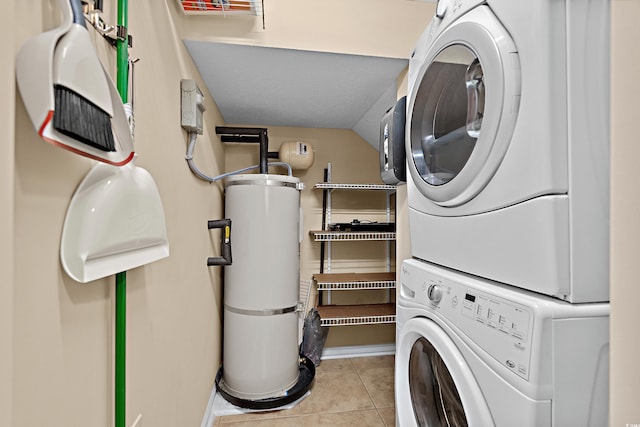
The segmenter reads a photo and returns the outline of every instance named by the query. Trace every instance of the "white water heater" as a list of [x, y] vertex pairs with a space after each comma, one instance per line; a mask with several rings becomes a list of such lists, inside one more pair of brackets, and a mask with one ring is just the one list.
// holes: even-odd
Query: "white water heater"
[[257, 401], [285, 395], [298, 383], [299, 371], [298, 328], [300, 216], [300, 196], [301, 184], [298, 178], [290, 176], [262, 174], [233, 175], [226, 180], [225, 215], [232, 223], [233, 245], [233, 262], [224, 269], [224, 321], [222, 382], [225, 393], [242, 401]]

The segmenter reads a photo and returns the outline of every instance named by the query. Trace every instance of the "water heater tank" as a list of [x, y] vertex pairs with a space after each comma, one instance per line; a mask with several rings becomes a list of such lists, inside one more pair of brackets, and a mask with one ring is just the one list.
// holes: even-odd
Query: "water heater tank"
[[233, 264], [225, 267], [224, 304], [223, 373], [224, 384], [229, 394], [239, 398], [252, 400], [269, 398], [283, 394], [298, 382], [299, 368], [298, 333], [299, 267], [300, 217], [300, 183], [297, 177], [263, 174], [234, 175], [227, 179], [225, 201], [226, 216], [232, 220], [233, 246]]

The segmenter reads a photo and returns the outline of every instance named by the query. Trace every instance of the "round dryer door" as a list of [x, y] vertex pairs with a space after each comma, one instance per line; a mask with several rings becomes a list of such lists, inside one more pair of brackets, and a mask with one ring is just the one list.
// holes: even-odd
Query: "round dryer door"
[[496, 171], [507, 150], [517, 116], [520, 91], [520, 71], [517, 51], [507, 32], [487, 6], [480, 6], [464, 14], [437, 35], [416, 75], [416, 82], [409, 93], [407, 125], [407, 152], [413, 157], [408, 166], [413, 179], [421, 193], [440, 206], [458, 206], [472, 199], [484, 188]]
[[493, 421], [481, 391], [470, 368], [466, 364], [464, 358], [448, 335], [430, 319], [416, 318], [408, 321], [403, 327], [397, 344], [396, 367], [396, 408], [398, 424], [404, 426], [452, 427], [485, 426], [493, 425]]

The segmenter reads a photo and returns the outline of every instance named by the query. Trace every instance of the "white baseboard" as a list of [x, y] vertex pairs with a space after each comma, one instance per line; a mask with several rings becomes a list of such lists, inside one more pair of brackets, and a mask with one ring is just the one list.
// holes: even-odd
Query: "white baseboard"
[[214, 382], [210, 395], [202, 422], [200, 427], [213, 427], [216, 418], [214, 410], [214, 402], [216, 397], [217, 391], [215, 383]]
[[365, 357], [371, 356], [394, 355], [395, 353], [395, 344], [381, 344], [379, 345], [351, 346], [339, 347], [325, 347], [323, 351], [321, 359], [323, 360], [344, 358]]

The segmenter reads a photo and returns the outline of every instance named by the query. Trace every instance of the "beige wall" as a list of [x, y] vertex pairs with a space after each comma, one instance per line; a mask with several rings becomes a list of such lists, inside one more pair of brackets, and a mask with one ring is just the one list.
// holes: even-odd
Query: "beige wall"
[[614, 0], [612, 4], [611, 131], [611, 168], [612, 172], [611, 193], [611, 360], [610, 425], [616, 427], [640, 424], [640, 407], [639, 402], [640, 370], [637, 365], [640, 358], [640, 342], [638, 338], [639, 319], [637, 306], [640, 299], [640, 280], [638, 272], [638, 256], [640, 252], [640, 192], [638, 170], [638, 160], [640, 156], [640, 148], [638, 144], [638, 113], [640, 109], [640, 89], [636, 83], [640, 64], [640, 51], [637, 45], [640, 35], [638, 20], [640, 16], [640, 3], [636, 0]]
[[[153, 175], [164, 203], [171, 257], [128, 272], [127, 383], [127, 427], [141, 414], [145, 426], [200, 425], [220, 359], [221, 287], [220, 270], [206, 267], [206, 260], [219, 246], [206, 227], [206, 220], [222, 216], [221, 187], [199, 181], [190, 172], [184, 159], [187, 139], [180, 126], [180, 78], [199, 79], [198, 73], [178, 38], [172, 22], [173, 2], [131, 1], [129, 22], [134, 41], [132, 56], [142, 59], [136, 66], [136, 139], [137, 163]], [[13, 401], [5, 398], [4, 363], [2, 367], [0, 424], [15, 427], [44, 426], [112, 426], [114, 277], [78, 285], [63, 272], [59, 259], [59, 241], [65, 213], [73, 192], [93, 163], [41, 141], [28, 120], [20, 95], [2, 99], [3, 138], [12, 143], [2, 144], [2, 179], [3, 215], [2, 227], [12, 227], [15, 238], [2, 265], [9, 275], [1, 288], [2, 338], [8, 324], [13, 360], [11, 390]], [[2, 8], [4, 13], [11, 50], [16, 51], [27, 38], [55, 25], [51, 12], [58, 2], [44, 0], [37, 2], [15, 2]], [[215, 174], [224, 168], [223, 146], [208, 131], [200, 138], [196, 153], [203, 168]], [[114, 67], [115, 52], [99, 39], [98, 47], [110, 69]], [[13, 92], [13, 64], [2, 70], [2, 83]], [[214, 102], [208, 96], [206, 118], [210, 123], [220, 119]]]
[[[0, 271], [2, 271], [3, 282], [0, 286], [0, 343], [0, 399], [0, 426], [13, 426], [13, 347], [12, 343], [13, 335], [13, 295], [14, 291], [13, 232], [14, 204], [13, 198], [14, 176], [14, 104], [15, 94], [14, 61], [13, 55], [6, 54], [0, 66]], [[9, 17], [14, 16], [14, 2], [9, 1], [0, 3], [0, 16]], [[5, 46], [14, 46], [14, 31], [8, 31], [4, 40]]]

